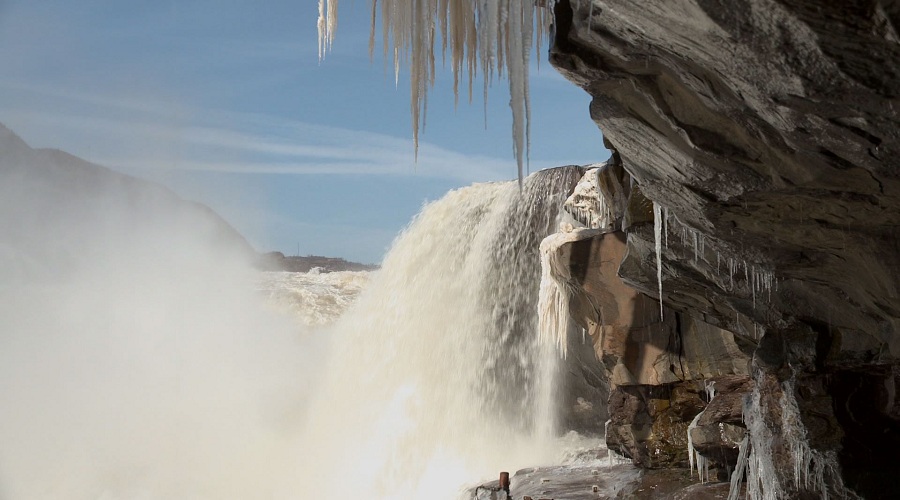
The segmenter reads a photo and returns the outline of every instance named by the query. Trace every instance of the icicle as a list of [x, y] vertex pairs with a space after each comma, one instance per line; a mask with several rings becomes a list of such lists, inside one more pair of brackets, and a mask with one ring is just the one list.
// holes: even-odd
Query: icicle
[[729, 268], [730, 284], [730, 288], [729, 288], [732, 292], [734, 289], [734, 278], [736, 271], [735, 266], [735, 262], [733, 258], [729, 258]]
[[698, 261], [699, 244], [698, 243], [698, 234], [695, 230], [691, 230], [692, 239], [694, 254], [694, 263], [696, 264]]
[[[411, 108], [414, 145], [418, 151], [419, 128], [425, 121], [427, 95], [435, 80], [435, 62], [436, 36], [440, 35], [442, 56], [449, 50], [455, 102], [458, 102], [460, 77], [468, 76], [469, 101], [472, 100], [474, 79], [480, 66], [485, 81], [484, 98], [485, 111], [487, 104], [487, 87], [491, 84], [495, 71], [498, 76], [508, 73], [513, 121], [513, 150], [517, 163], [520, 181], [529, 160], [531, 115], [529, 81], [529, 66], [532, 40], [539, 47], [545, 33], [549, 32], [554, 1], [543, 2], [544, 7], [531, 0], [477, 0], [461, 1], [439, 0], [380, 0], [384, 51], [386, 59], [391, 58], [394, 65], [395, 78], [399, 77], [400, 64], [410, 65]], [[319, 0], [318, 34], [320, 60], [330, 48], [336, 31], [338, 0]], [[374, 46], [374, 29], [370, 36], [370, 54]], [[372, 18], [375, 23], [377, 1], [373, 2]]]
[[594, 3], [592, 0], [590, 3], [589, 11], [589, 15], [588, 30], [590, 31], [592, 28], [592, 24], [594, 7]]
[[318, 17], [317, 21], [318, 39], [318, 56], [320, 61], [323, 60], [326, 52], [327, 44], [327, 28], [325, 0], [318, 0]]
[[655, 244], [657, 271], [659, 297], [660, 311], [660, 320], [663, 320], [663, 296], [662, 273], [662, 261], [661, 256], [662, 248], [662, 229], [663, 225], [662, 216], [662, 211], [660, 205], [655, 202], [653, 203], [654, 217], [654, 224]]
[[731, 477], [729, 495], [727, 500], [738, 500], [740, 493], [740, 486], [743, 480], [748, 464], [750, 441], [748, 433], [740, 443], [739, 446], [739, 453], [735, 469]]
[[[794, 487], [799, 490], [803, 489], [814, 493], [824, 500], [828, 500], [830, 491], [836, 493], [839, 498], [856, 498], [855, 494], [846, 488], [841, 477], [837, 456], [834, 451], [822, 452], [812, 449], [809, 445], [806, 428], [801, 419], [800, 412], [794, 393], [794, 377], [782, 383], [782, 395], [779, 402], [782, 416], [782, 435], [784, 436], [791, 453], [793, 465]], [[826, 479], [826, 474], [831, 481], [830, 486]]]
[[784, 492], [779, 483], [774, 463], [772, 445], [775, 439], [764, 419], [758, 384], [748, 397], [744, 398], [743, 413], [750, 442], [750, 447], [747, 470], [747, 495], [752, 500], [776, 500], [784, 497]]
[[693, 469], [696, 462], [698, 477], [701, 483], [709, 481], [709, 467], [708, 460], [698, 452], [693, 446], [691, 431], [696, 428], [697, 424], [703, 413], [704, 412], [699, 412], [689, 425], [687, 432], [688, 443], [687, 447], [689, 458], [691, 476], [693, 473]]
[[668, 237], [669, 213], [668, 208], [664, 207], [663, 210], [663, 218], [665, 225], [663, 228], [663, 231], [665, 239], [665, 246], [668, 250]]
[[[692, 476], [695, 462], [696, 464], [699, 478], [701, 482], [709, 482], [709, 461], [694, 448], [691, 433], [696, 427], [704, 411], [700, 411], [694, 418], [689, 425], [687, 431], [687, 450], [689, 458], [690, 470]], [[704, 386], [707, 396], [708, 403], [712, 401], [716, 394], [715, 389], [715, 381], [705, 381]]]
[[705, 381], [704, 386], [706, 393], [708, 402], [711, 402], [716, 394], [715, 383], [714, 379], [709, 381]]
[[[510, 51], [508, 65], [508, 76], [511, 98], [510, 102], [513, 118], [513, 150], [517, 160], [518, 174], [520, 185], [523, 178], [523, 163], [521, 159], [524, 155], [526, 132], [523, 128], [526, 124], [525, 90], [524, 85], [527, 74], [528, 60], [524, 59], [527, 55], [527, 50], [523, 50], [523, 46], [530, 47], [530, 43], [524, 43], [521, 37], [513, 36], [509, 38]], [[509, 0], [509, 30], [513, 33], [521, 33], [523, 29], [523, 0]]]
[[751, 291], [753, 308], [755, 309], [756, 305], [756, 274], [755, 272], [751, 274], [752, 281], [751, 286]]
[[334, 40], [336, 32], [338, 17], [337, 18], [338, 0], [328, 0], [327, 13], [326, 11], [327, 20], [326, 24], [327, 40], [327, 50], [330, 50]]

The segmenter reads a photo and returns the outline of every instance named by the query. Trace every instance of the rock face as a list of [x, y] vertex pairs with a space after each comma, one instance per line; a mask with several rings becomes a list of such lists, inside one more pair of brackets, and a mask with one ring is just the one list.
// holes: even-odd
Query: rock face
[[[767, 452], [758, 435], [750, 441], [775, 464], [779, 496], [796, 498], [842, 492], [841, 481], [866, 498], [900, 497], [900, 487], [888, 478], [900, 471], [896, 441], [900, 431], [895, 393], [900, 355], [900, 160], [900, 2], [885, 0], [850, 2], [787, 0], [714, 1], [710, 0], [558, 0], [550, 59], [559, 71], [593, 96], [590, 112], [631, 178], [629, 212], [622, 222], [626, 251], [617, 275], [645, 295], [658, 296], [653, 217], [646, 198], [661, 206], [663, 232], [662, 261], [663, 302], [678, 316], [732, 333], [737, 350], [725, 354], [738, 366], [752, 354], [751, 368], [767, 423], [780, 422], [779, 404], [765, 404], [767, 388], [779, 387], [795, 402], [812, 455], [837, 457], [823, 484], [794, 480], [795, 457], [785, 440], [775, 440]], [[665, 414], [651, 409], [657, 398], [630, 388], [621, 395], [632, 415], [630, 425], [654, 425]], [[717, 337], [705, 326], [688, 335], [698, 342]], [[604, 341], [613, 357], [622, 359], [623, 346]], [[637, 386], [665, 387], [665, 377], [646, 383]]]
[[[618, 275], [626, 253], [626, 234], [620, 229], [628, 211], [627, 199], [621, 199], [617, 193], [627, 193], [627, 176], [619, 165], [613, 163], [589, 170], [564, 208], [576, 219], [596, 227], [575, 229], [564, 223], [562, 231], [546, 238], [541, 245], [544, 267], [565, 297], [559, 307], [566, 310], [556, 317], [571, 317], [577, 328], [562, 324], [556, 325], [559, 331], [568, 331], [568, 352], [575, 353], [575, 361], [569, 360], [567, 366], [590, 366], [589, 356], [599, 367], [599, 378], [608, 382], [609, 394], [607, 409], [610, 419], [605, 429], [608, 447], [631, 458], [640, 465], [653, 468], [687, 464], [687, 438], [689, 425], [706, 406], [717, 381], [725, 395], [714, 402], [726, 401], [704, 413], [704, 423], [696, 432], [732, 425], [736, 412], [740, 423], [740, 392], [747, 392], [749, 357], [736, 342], [734, 334], [672, 309], [660, 310], [659, 302], [625, 283]], [[743, 428], [726, 432], [707, 432], [697, 444], [716, 458], [722, 467], [737, 457], [737, 445], [743, 437]], [[577, 349], [577, 329], [591, 338], [592, 352], [588, 355]], [[570, 421], [568, 426], [580, 431], [593, 430], [584, 421]], [[592, 192], [595, 203], [586, 203], [584, 194]]]

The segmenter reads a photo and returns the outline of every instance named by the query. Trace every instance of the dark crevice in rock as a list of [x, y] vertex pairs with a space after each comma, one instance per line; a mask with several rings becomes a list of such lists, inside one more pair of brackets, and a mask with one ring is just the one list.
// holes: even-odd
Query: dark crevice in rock
[[900, 483], [895, 480], [900, 474], [900, 464], [897, 460], [897, 451], [900, 447], [900, 420], [890, 414], [896, 399], [896, 377], [890, 369], [883, 369], [872, 372], [840, 372], [832, 375], [830, 388], [834, 402], [834, 413], [843, 430], [844, 435], [839, 456], [847, 484], [868, 499], [891, 499], [900, 498]]

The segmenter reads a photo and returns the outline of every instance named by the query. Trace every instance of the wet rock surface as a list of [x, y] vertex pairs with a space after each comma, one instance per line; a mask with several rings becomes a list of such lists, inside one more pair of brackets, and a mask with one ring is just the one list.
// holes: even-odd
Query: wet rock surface
[[690, 475], [686, 469], [659, 469], [644, 471], [639, 480], [620, 493], [616, 498], [621, 499], [644, 500], [712, 500], [727, 499], [729, 490], [728, 485], [723, 483], [698, 483], [696, 474]]
[[[621, 464], [610, 465], [602, 461], [598, 462], [523, 469], [511, 475], [511, 497], [516, 500], [595, 500], [599, 499], [662, 500], [712, 500], [727, 499], [729, 486], [725, 483], [698, 483], [696, 475], [691, 476], [686, 469], [667, 469], [643, 470], [631, 465]], [[470, 491], [471, 498], [478, 500], [502, 500], [507, 496], [499, 490], [499, 481], [492, 481]]]

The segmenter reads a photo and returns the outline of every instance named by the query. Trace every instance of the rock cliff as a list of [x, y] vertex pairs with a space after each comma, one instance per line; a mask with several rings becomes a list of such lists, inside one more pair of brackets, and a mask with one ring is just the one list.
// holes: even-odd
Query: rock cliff
[[[557, 0], [555, 22], [550, 58], [556, 68], [593, 97], [589, 111], [615, 153], [607, 179], [628, 194], [625, 205], [605, 191], [612, 222], [592, 236], [568, 243], [573, 318], [588, 331], [611, 384], [609, 444], [648, 468], [686, 463], [688, 428], [699, 457], [725, 472], [734, 466], [744, 436], [750, 465], [748, 489], [754, 497], [812, 498], [858, 494], [868, 498], [896, 498], [900, 489], [890, 478], [900, 470], [900, 401], [896, 397], [900, 374], [900, 171], [897, 158], [900, 148], [900, 3], [892, 1], [818, 2], [799, 0], [658, 0], [642, 1]], [[603, 294], [619, 280], [636, 290], [611, 300]], [[663, 310], [654, 307], [661, 282]], [[768, 470], [770, 483], [758, 480]]]

